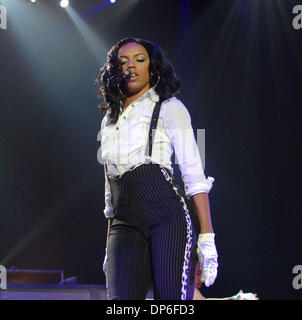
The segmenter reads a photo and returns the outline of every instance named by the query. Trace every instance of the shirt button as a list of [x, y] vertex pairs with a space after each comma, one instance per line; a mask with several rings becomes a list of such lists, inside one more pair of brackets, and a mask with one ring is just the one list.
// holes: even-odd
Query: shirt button
[[124, 116], [123, 119], [126, 119], [126, 116]]
[[131, 107], [134, 107], [136, 105], [132, 104]]
[[116, 131], [117, 130], [120, 128], [116, 127]]

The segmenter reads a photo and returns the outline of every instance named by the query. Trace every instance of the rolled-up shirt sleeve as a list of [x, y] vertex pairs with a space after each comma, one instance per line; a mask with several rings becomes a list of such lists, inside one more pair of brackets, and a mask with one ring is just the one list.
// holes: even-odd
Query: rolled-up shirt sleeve
[[186, 197], [189, 198], [195, 194], [200, 193], [209, 193], [215, 180], [213, 177], [205, 177], [199, 150], [196, 141], [191, 123], [191, 118], [187, 109], [179, 99], [173, 97], [164, 104], [164, 115], [165, 129], [171, 141], [176, 157], [176, 161], [178, 162], [184, 186]]

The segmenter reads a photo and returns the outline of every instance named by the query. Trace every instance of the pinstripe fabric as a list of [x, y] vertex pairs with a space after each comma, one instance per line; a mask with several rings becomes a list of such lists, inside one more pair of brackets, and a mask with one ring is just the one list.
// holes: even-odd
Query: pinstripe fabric
[[180, 194], [180, 190], [179, 187], [174, 184], [173, 181], [172, 177], [163, 166], [160, 166], [161, 170], [161, 171], [164, 175], [167, 181], [169, 181], [175, 192], [178, 196], [182, 204], [185, 216], [186, 222], [187, 231], [186, 234], [186, 243], [183, 262], [182, 277], [181, 299], [186, 300], [188, 284], [189, 268], [190, 260], [190, 256], [192, 248], [193, 243], [192, 242], [193, 231], [193, 227], [190, 215], [184, 197]]
[[194, 288], [194, 274], [196, 258], [196, 248], [197, 234], [195, 229], [198, 225], [197, 216], [187, 207], [184, 194], [173, 178], [169, 170], [157, 164], [144, 164], [131, 171], [126, 172], [119, 178], [110, 178], [109, 182], [111, 188], [113, 205], [115, 214], [109, 235], [107, 250], [107, 289], [108, 299], [144, 299], [152, 280], [154, 287], [155, 299], [178, 300], [192, 299]]

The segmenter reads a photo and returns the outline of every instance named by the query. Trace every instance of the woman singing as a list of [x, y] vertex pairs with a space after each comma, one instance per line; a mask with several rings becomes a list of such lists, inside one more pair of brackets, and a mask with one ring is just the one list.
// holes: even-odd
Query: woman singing
[[[194, 276], [197, 256], [203, 271], [202, 280], [208, 287], [214, 283], [217, 273], [218, 263], [208, 197], [214, 178], [205, 177], [188, 110], [180, 100], [175, 97], [180, 87], [179, 81], [164, 49], [149, 41], [133, 38], [127, 38], [120, 41], [108, 52], [106, 63], [100, 70], [97, 80], [99, 87], [98, 95], [107, 105], [100, 107], [106, 113], [102, 121], [99, 136], [101, 143], [98, 156], [104, 164], [105, 176], [105, 215], [108, 220], [108, 229], [106, 245], [106, 253], [103, 266], [105, 273], [108, 299], [130, 300], [135, 299], [144, 299], [151, 283], [153, 283], [155, 299], [192, 300], [195, 286]], [[179, 165], [185, 188], [184, 192], [174, 180], [171, 159], [174, 150]]]

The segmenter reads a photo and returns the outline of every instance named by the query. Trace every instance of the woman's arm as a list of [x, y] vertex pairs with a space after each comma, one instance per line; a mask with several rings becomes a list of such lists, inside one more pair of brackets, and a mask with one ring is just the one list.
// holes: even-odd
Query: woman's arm
[[168, 103], [164, 104], [164, 121], [165, 129], [171, 141], [179, 166], [184, 184], [185, 195], [192, 198], [199, 220], [201, 232], [198, 236], [197, 245], [197, 252], [198, 258], [203, 270], [202, 280], [207, 287], [213, 284], [216, 278], [218, 265], [217, 260], [218, 256], [214, 240], [215, 236], [212, 225], [208, 194], [215, 179], [211, 177], [206, 178], [204, 173], [201, 159], [191, 123], [191, 118], [189, 112], [179, 99], [171, 98]]
[[106, 247], [107, 249], [109, 235], [110, 229], [112, 224], [113, 218], [108, 218], [108, 223], [107, 232], [106, 243]]
[[105, 192], [104, 197], [105, 205], [104, 214], [106, 218], [113, 218], [114, 214], [113, 206], [112, 201], [112, 195], [108, 177], [106, 173], [105, 164], [104, 167], [105, 185]]
[[214, 233], [211, 218], [210, 205], [208, 195], [207, 193], [200, 193], [193, 195], [192, 198], [198, 217], [199, 223], [200, 223], [201, 233]]
[[191, 123], [191, 118], [187, 109], [182, 102], [174, 97], [170, 99], [168, 103], [163, 104], [163, 113], [165, 130], [170, 140], [175, 153], [176, 159], [180, 169], [182, 178], [184, 185], [184, 189], [186, 197], [191, 197], [196, 194], [203, 193], [209, 193], [210, 190], [215, 179], [211, 177], [206, 178], [204, 172], [200, 154]]
[[[107, 166], [106, 162], [102, 157], [102, 148], [101, 150], [102, 144], [98, 152], [98, 159], [100, 162], [104, 167], [104, 176], [105, 180], [104, 193], [104, 198], [105, 206], [104, 211], [103, 211], [106, 218], [112, 218], [114, 215], [112, 203], [112, 197], [109, 180], [107, 173]], [[107, 114], [102, 120], [100, 133], [103, 132], [102, 131], [105, 127], [105, 123], [107, 118]], [[100, 135], [100, 139], [98, 136], [98, 141], [101, 140], [102, 142], [102, 134], [100, 134]]]

